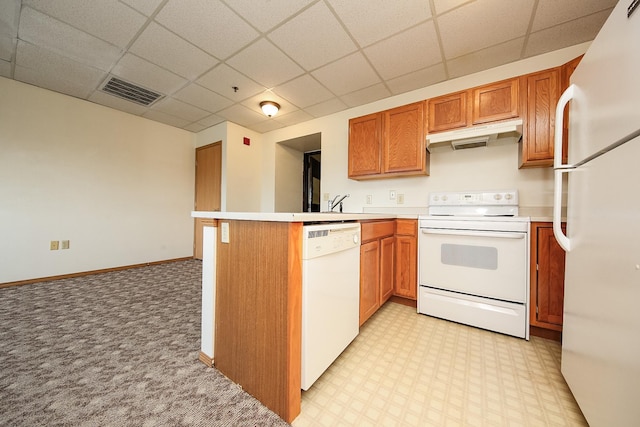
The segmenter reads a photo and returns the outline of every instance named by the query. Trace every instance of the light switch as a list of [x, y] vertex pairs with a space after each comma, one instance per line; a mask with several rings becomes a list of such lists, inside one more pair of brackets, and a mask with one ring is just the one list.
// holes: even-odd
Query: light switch
[[229, 243], [229, 223], [223, 222], [221, 224], [221, 242], [224, 243]]

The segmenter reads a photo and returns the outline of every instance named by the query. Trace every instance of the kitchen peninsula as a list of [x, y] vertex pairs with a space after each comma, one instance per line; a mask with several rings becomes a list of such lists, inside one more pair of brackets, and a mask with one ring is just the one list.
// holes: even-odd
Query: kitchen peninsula
[[202, 326], [200, 360], [209, 366], [213, 366], [288, 422], [292, 421], [300, 413], [301, 385], [302, 259], [302, 241], [303, 225], [310, 223], [365, 221], [395, 218], [394, 214], [328, 213], [264, 213], [202, 212], [194, 211], [192, 217], [206, 220], [203, 235]]

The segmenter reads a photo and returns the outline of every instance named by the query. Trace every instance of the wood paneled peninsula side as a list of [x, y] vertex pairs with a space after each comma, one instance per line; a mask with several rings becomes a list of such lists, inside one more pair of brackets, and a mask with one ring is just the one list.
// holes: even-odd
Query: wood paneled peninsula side
[[192, 212], [192, 217], [211, 220], [204, 227], [203, 244], [202, 327], [200, 361], [213, 366], [288, 422], [292, 422], [300, 412], [301, 388], [302, 253], [302, 236], [304, 223], [355, 221], [395, 218], [395, 215], [382, 214], [316, 213], [259, 213]]

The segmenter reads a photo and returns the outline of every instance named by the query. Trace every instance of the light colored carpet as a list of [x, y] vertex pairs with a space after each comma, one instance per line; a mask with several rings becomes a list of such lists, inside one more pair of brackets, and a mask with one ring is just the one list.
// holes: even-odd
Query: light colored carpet
[[0, 425], [5, 426], [136, 426], [289, 426], [284, 421], [217, 371], [197, 361], [200, 346], [201, 278], [201, 262], [189, 260], [83, 277], [0, 289]]

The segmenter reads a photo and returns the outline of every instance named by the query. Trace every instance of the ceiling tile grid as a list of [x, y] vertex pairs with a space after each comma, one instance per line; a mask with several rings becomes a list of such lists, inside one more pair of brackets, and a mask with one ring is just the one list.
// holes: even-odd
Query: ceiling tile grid
[[[228, 120], [258, 132], [267, 132], [395, 95], [593, 39], [614, 7], [617, 0], [404, 0], [400, 2], [381, 0], [1, 0], [0, 5], [0, 75], [195, 132]], [[162, 94], [161, 99], [147, 107], [101, 92], [101, 86], [112, 76]], [[281, 111], [271, 119], [262, 114], [258, 105], [263, 99], [281, 103]]]

